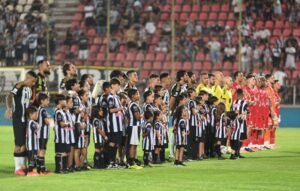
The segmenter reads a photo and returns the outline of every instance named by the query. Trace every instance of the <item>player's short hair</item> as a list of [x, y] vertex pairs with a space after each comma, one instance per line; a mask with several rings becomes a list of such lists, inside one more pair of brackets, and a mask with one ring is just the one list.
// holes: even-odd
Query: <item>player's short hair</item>
[[65, 100], [68, 101], [68, 100], [72, 100], [72, 97], [70, 95], [66, 95], [68, 96], [65, 96]]
[[161, 96], [159, 94], [155, 93], [154, 94], [154, 100], [161, 98]]
[[110, 74], [110, 79], [117, 78], [121, 77], [119, 76], [124, 76], [124, 73], [119, 70], [113, 70]]
[[164, 79], [165, 78], [169, 77], [169, 73], [165, 72], [163, 73], [161, 73], [160, 76], [160, 80]]
[[156, 85], [154, 88], [154, 93], [157, 93], [163, 89], [162, 85]]
[[55, 97], [55, 104], [58, 105], [60, 101], [66, 100], [66, 99], [65, 95], [61, 94], [57, 94]]
[[251, 73], [249, 73], [246, 77], [247, 80], [253, 78], [255, 76]]
[[266, 74], [265, 77], [267, 80], [271, 78], [272, 76], [272, 74]]
[[82, 89], [78, 91], [78, 95], [80, 99], [85, 93], [86, 93], [88, 92]]
[[190, 72], [187, 72], [188, 76], [191, 78], [194, 74], [192, 71], [188, 71]]
[[155, 74], [151, 74], [149, 77], [149, 79], [152, 79], [159, 78], [159, 75]]
[[241, 72], [240, 71], [236, 71], [234, 74], [234, 79], [235, 81], [237, 77]]
[[92, 76], [91, 74], [83, 74], [81, 77], [80, 81], [84, 81], [85, 82], [88, 78]]
[[185, 77], [183, 76], [187, 73], [186, 72], [185, 70], [179, 70], [176, 75], [176, 80], [179, 81], [180, 81], [182, 77]]
[[63, 66], [63, 74], [66, 75], [67, 75], [67, 71], [71, 69], [70, 68], [72, 64], [73, 63], [65, 63]]
[[33, 106], [29, 106], [26, 110], [27, 118], [30, 118], [30, 115], [38, 111], [37, 107]]
[[138, 93], [138, 90], [133, 88], [131, 88], [126, 92], [128, 92], [128, 96], [130, 99], [134, 98], [132, 97]]
[[25, 74], [34, 78], [37, 78], [38, 77], [36, 73], [32, 70], [29, 71]]
[[146, 120], [148, 120], [154, 116], [153, 112], [149, 110], [147, 110], [144, 112], [144, 116]]
[[193, 92], [195, 92], [195, 89], [193, 88], [188, 88], [187, 93], [188, 96], [190, 97]]
[[208, 101], [210, 104], [211, 105], [212, 105], [219, 100], [218, 99], [216, 96], [211, 96]]
[[202, 90], [199, 92], [199, 96], [208, 95], [208, 92], [204, 90]]
[[149, 90], [147, 91], [145, 91], [143, 95], [143, 98], [146, 102], [147, 97], [148, 97], [153, 94], [153, 92]]
[[46, 99], [50, 99], [49, 98], [48, 94], [47, 94], [43, 92], [39, 92], [37, 99], [38, 104], [40, 105], [42, 103], [40, 102]]
[[42, 58], [44, 59], [41, 59], [37, 62], [38, 66], [46, 61], [48, 61], [48, 59], [46, 58]]
[[110, 86], [115, 85], [121, 85], [121, 83], [119, 79], [115, 78], [114, 78], [110, 80]]
[[204, 72], [203, 72], [199, 75], [201, 76], [208, 75], [208, 73]]
[[129, 77], [131, 74], [136, 73], [136, 71], [134, 70], [130, 70], [125, 74]]
[[70, 80], [66, 81], [65, 86], [67, 91], [72, 90], [72, 87], [77, 83], [78, 83], [77, 79], [75, 78], [71, 78], [73, 79], [68, 79]]
[[129, 97], [127, 93], [125, 92], [121, 92], [117, 95], [121, 98], [119, 99], [127, 99]]
[[110, 82], [106, 81], [102, 84], [102, 90], [104, 91], [109, 88], [110, 88]]
[[209, 78], [215, 77], [215, 75], [211, 73], [209, 74], [208, 75]]

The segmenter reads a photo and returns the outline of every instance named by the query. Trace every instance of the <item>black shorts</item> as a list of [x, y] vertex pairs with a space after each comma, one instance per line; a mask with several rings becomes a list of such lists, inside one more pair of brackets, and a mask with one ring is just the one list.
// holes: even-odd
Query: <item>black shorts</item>
[[205, 137], [203, 136], [201, 137], [196, 137], [196, 139], [195, 139], [197, 143], [204, 143], [205, 141]]
[[119, 144], [121, 143], [122, 133], [123, 132], [110, 132], [110, 134], [109, 132], [107, 136], [108, 138], [108, 142], [115, 143], [115, 144]]
[[225, 138], [216, 138], [215, 140], [216, 144], [219, 140], [221, 142], [221, 146], [222, 145], [226, 146], [227, 145], [226, 142], [227, 144], [227, 139]]
[[71, 152], [71, 144], [65, 144], [65, 152], [67, 153]]
[[65, 153], [66, 151], [66, 144], [62, 143], [55, 143], [55, 152], [58, 153]]
[[104, 143], [95, 143], [95, 149], [99, 149], [104, 148], [105, 144], [104, 146]]
[[240, 140], [246, 140], [247, 138], [247, 132], [244, 132], [240, 134]]
[[48, 139], [44, 139], [40, 138], [39, 141], [39, 150], [46, 150], [47, 149], [47, 145]]
[[13, 120], [13, 125], [14, 137], [15, 145], [17, 146], [21, 146], [26, 144], [26, 123], [22, 122], [18, 120]]
[[233, 150], [237, 151], [239, 148], [239, 141], [237, 140], [230, 140], [230, 145]]
[[125, 147], [126, 146], [127, 136], [123, 136], [122, 134], [120, 146]]

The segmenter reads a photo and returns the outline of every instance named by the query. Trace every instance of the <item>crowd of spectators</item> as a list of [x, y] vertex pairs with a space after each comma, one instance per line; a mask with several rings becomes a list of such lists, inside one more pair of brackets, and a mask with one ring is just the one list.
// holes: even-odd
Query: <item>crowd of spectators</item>
[[35, 64], [37, 60], [41, 59], [47, 55], [47, 33], [49, 29], [49, 44], [50, 54], [53, 55], [55, 50], [56, 42], [56, 34], [52, 27], [48, 27], [47, 22], [47, 17], [45, 13], [44, 14], [45, 9], [43, 3], [39, 0], [33, 0], [32, 4], [30, 5], [29, 9], [23, 12], [23, 5], [19, 5], [17, 0], [8, 0], [4, 1], [0, 1], [0, 62], [1, 66], [11, 66], [30, 65]]

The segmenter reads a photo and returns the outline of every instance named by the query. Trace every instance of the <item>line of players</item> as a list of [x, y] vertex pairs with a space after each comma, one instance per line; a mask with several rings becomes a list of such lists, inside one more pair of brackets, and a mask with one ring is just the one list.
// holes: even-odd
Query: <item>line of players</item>
[[[141, 101], [139, 92], [136, 87], [138, 81], [137, 72], [129, 71], [126, 75], [119, 71], [113, 71], [110, 76], [112, 80], [96, 84], [92, 93], [93, 80], [91, 75], [83, 75], [79, 83], [76, 79], [77, 72], [74, 64], [64, 64], [63, 71], [65, 77], [60, 85], [62, 93], [55, 96], [55, 102], [56, 106], [54, 118], [55, 124], [55, 153], [56, 173], [87, 170], [87, 148], [90, 142], [91, 133], [95, 143], [94, 168], [114, 168], [127, 167], [139, 170], [141, 163], [137, 158], [137, 147], [141, 142], [144, 153], [144, 166], [150, 166], [150, 161], [155, 164], [165, 162], [165, 149], [170, 146], [170, 155], [175, 157], [175, 165], [182, 167], [184, 159], [196, 159], [201, 160], [216, 156], [221, 160], [225, 159], [221, 152], [221, 145], [230, 146], [233, 150], [230, 159], [244, 158], [238, 153], [243, 145], [248, 151], [252, 151], [251, 146], [266, 143], [274, 143], [275, 131], [279, 121], [279, 108], [280, 98], [277, 92], [281, 85], [270, 75], [263, 77], [250, 74], [245, 77], [238, 71], [234, 76], [236, 82], [232, 83], [231, 77], [223, 77], [219, 71], [212, 74], [201, 73], [201, 83], [196, 87], [195, 75], [191, 72], [177, 71], [176, 82], [172, 87], [170, 92], [171, 79], [168, 73], [163, 73], [159, 76], [155, 74], [149, 75], [148, 86], [144, 91]], [[34, 97], [40, 109], [27, 105], [27, 120], [26, 147], [29, 161], [27, 174], [34, 175], [33, 167], [37, 165], [37, 172], [47, 174], [44, 157], [49, 133], [49, 117], [44, 109], [49, 103], [49, 98], [47, 94], [42, 92], [47, 90], [44, 80], [37, 80], [36, 87], [44, 86]], [[25, 166], [24, 162], [16, 161], [16, 174], [23, 174]], [[171, 119], [174, 128], [173, 133], [169, 134], [168, 128]], [[44, 61], [38, 66], [49, 65], [48, 61]], [[27, 77], [35, 78], [34, 73], [29, 73]], [[16, 141], [16, 131], [14, 127]], [[11, 95], [15, 92], [15, 88]]]

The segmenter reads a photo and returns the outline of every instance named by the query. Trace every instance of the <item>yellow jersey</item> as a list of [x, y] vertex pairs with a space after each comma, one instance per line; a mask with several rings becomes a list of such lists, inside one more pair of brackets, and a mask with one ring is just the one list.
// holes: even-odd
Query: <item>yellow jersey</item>
[[201, 83], [197, 86], [196, 91], [196, 93], [200, 94], [198, 93], [203, 90], [210, 94], [212, 94], [212, 92], [211, 88], [207, 87], [205, 87], [207, 86], [202, 83]]
[[214, 85], [211, 87], [212, 95], [216, 97], [220, 100], [222, 96], [222, 87], [221, 89], [220, 85], [216, 85], [218, 84]]
[[221, 99], [219, 100], [225, 104], [226, 111], [230, 111], [231, 110], [232, 102], [232, 93], [229, 89], [228, 91], [227, 88], [223, 87], [222, 92]]

